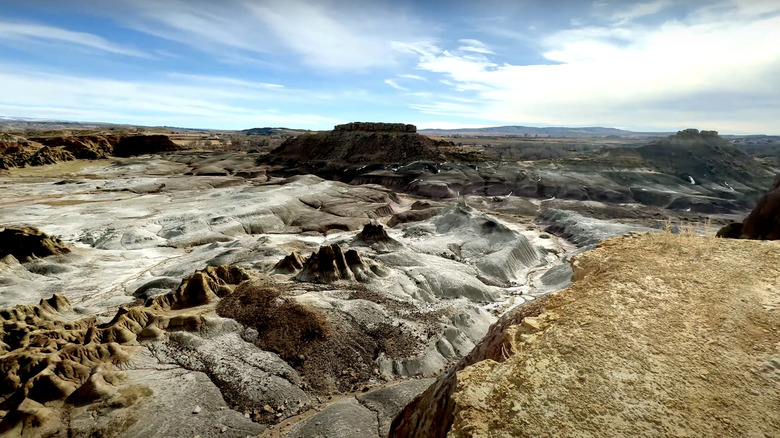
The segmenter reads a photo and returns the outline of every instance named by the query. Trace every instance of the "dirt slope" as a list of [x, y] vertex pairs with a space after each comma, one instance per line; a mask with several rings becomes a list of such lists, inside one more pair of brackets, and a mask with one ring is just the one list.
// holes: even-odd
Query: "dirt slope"
[[574, 264], [576, 284], [550, 298], [542, 315], [527, 319], [505, 331], [512, 353], [504, 363], [485, 360], [458, 373], [458, 384], [454, 394], [455, 420], [449, 436], [615, 436], [780, 436], [780, 295], [780, 245], [776, 243], [659, 235], [637, 235], [607, 240], [595, 250], [576, 257]]

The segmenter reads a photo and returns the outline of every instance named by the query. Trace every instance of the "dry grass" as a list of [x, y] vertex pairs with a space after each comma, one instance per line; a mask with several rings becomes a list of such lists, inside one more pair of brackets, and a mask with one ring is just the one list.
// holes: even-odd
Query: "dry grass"
[[279, 287], [272, 283], [265, 284], [252, 282], [244, 282], [234, 292], [221, 300], [217, 307], [217, 313], [221, 316], [230, 317], [247, 326], [254, 327], [259, 333], [256, 343], [260, 348], [277, 353], [285, 360], [297, 359], [303, 345], [328, 337], [330, 330], [329, 323], [322, 313], [281, 297]]

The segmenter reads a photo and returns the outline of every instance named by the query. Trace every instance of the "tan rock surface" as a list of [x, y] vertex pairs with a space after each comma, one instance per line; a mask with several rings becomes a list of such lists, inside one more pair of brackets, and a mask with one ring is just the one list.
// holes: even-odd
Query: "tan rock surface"
[[780, 245], [776, 242], [741, 241], [656, 234], [607, 239], [597, 249], [577, 256], [573, 262], [576, 283], [568, 289], [550, 296], [542, 313], [504, 331], [511, 349], [502, 363], [487, 359], [457, 373], [457, 387], [451, 398], [456, 408], [450, 436], [607, 437], [642, 436], [780, 436], [780, 306]]

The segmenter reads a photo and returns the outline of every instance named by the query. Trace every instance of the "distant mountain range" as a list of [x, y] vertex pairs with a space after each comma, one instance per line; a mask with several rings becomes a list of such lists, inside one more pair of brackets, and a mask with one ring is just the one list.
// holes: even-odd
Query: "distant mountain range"
[[619, 129], [615, 128], [595, 127], [581, 127], [577, 128], [563, 127], [539, 127], [517, 126], [500, 126], [496, 127], [453, 129], [426, 129], [418, 131], [422, 134], [427, 135], [451, 136], [455, 135], [468, 136], [522, 136], [526, 135], [530, 136], [569, 137], [605, 137], [609, 136], [624, 137], [664, 137], [675, 134], [675, 132], [638, 132]]

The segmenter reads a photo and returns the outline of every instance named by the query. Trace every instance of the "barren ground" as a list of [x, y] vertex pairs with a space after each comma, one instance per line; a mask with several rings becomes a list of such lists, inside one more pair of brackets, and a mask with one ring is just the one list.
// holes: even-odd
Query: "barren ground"
[[707, 436], [771, 437], [780, 435], [780, 289], [780, 242], [743, 241], [658, 234], [615, 238], [602, 242], [597, 249], [574, 258], [575, 285], [550, 297], [545, 312], [505, 331], [512, 349], [506, 362], [482, 361], [458, 373], [458, 385], [453, 398], [456, 404], [455, 422], [449, 436], [597, 437], [654, 436], [696, 437]]

